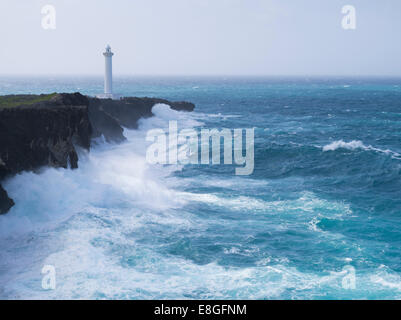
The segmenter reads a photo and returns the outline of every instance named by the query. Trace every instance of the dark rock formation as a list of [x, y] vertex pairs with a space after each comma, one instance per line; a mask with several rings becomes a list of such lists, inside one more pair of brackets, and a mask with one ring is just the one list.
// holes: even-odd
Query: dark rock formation
[[0, 186], [0, 214], [8, 212], [10, 208], [14, 205], [14, 201], [8, 197], [7, 192], [3, 189], [1, 185]]
[[[159, 102], [169, 105], [173, 110], [188, 111], [193, 111], [195, 106], [191, 103], [185, 102], [171, 102], [166, 100], [153, 98], [139, 98], [131, 97], [118, 100], [90, 98], [77, 93], [73, 94], [25, 95], [13, 95], [0, 97], [0, 181], [6, 177], [25, 170], [34, 170], [42, 166], [65, 167], [78, 168], [78, 157], [75, 146], [81, 146], [89, 151], [91, 143], [91, 138], [103, 135], [107, 142], [120, 142], [125, 140], [122, 127], [131, 128], [137, 128], [138, 120], [142, 117], [152, 117], [152, 107]], [[0, 214], [8, 211], [14, 204], [13, 200], [9, 198], [6, 192], [0, 185]]]
[[[15, 107], [0, 107], [0, 180], [10, 175], [26, 170], [34, 170], [42, 166], [65, 167], [77, 168], [78, 160], [75, 144], [89, 150], [90, 144], [91, 128], [87, 110], [89, 102], [87, 98], [79, 94], [60, 94], [47, 101]], [[6, 212], [12, 204], [4, 192], [0, 197], [0, 213]]]
[[115, 119], [116, 119], [119, 124], [124, 127], [133, 129], [137, 128], [139, 118], [145, 118], [153, 116], [152, 109], [155, 104], [162, 103], [168, 105], [173, 109], [179, 111], [193, 111], [195, 107], [194, 104], [187, 102], [171, 102], [167, 100], [155, 98], [150, 98], [126, 97], [119, 100], [105, 99], [99, 100], [101, 99], [90, 98], [90, 105], [100, 105], [100, 109]]
[[102, 134], [107, 142], [121, 142], [125, 140], [123, 133], [124, 129], [120, 126], [119, 122], [108, 113], [103, 110], [103, 100], [95, 98], [89, 98], [89, 118], [91, 122], [93, 131], [91, 136], [94, 138], [100, 137]]
[[35, 104], [10, 108], [0, 108], [0, 161], [3, 165], [0, 178], [8, 174], [13, 174], [25, 170], [32, 170], [40, 166], [46, 165], [58, 167], [67, 167], [69, 163], [72, 168], [77, 168], [77, 156], [74, 144], [89, 150], [90, 143], [91, 128], [88, 115], [87, 107], [89, 103], [87, 98], [79, 94], [60, 94], [48, 101]]
[[89, 109], [89, 116], [93, 130], [92, 135], [93, 139], [94, 138], [100, 137], [102, 134], [107, 142], [121, 142], [126, 139], [123, 134], [123, 129], [120, 125], [119, 122], [108, 113], [103, 110], [102, 100], [94, 98], [90, 98]]

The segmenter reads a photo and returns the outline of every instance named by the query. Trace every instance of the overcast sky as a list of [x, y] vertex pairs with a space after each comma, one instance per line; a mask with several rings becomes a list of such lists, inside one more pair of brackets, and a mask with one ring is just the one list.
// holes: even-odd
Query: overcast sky
[[[401, 0], [112, 0], [0, 0], [0, 38], [2, 42], [0, 53], [0, 74], [74, 74], [79, 75], [102, 74], [104, 60], [102, 53], [106, 44], [110, 44], [115, 54], [113, 58], [114, 73], [121, 75], [355, 75], [384, 75], [401, 76]], [[343, 15], [340, 9], [348, 3], [356, 8], [357, 25], [355, 30], [344, 30], [341, 25]], [[56, 13], [56, 30], [43, 30], [41, 8], [47, 4], [55, 5]]]

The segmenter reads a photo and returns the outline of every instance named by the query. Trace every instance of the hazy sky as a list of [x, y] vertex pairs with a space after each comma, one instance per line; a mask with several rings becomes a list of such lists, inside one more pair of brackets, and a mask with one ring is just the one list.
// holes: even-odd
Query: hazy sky
[[[106, 44], [110, 44], [115, 54], [113, 58], [114, 73], [124, 75], [356, 75], [386, 75], [401, 76], [401, 0], [112, 0], [0, 0], [0, 32], [2, 44], [0, 52], [0, 74], [102, 74], [104, 59], [102, 53]], [[355, 6], [357, 22], [356, 30], [344, 30], [341, 25], [343, 15], [340, 9], [347, 4]], [[40, 9], [49, 3], [56, 8], [56, 30], [44, 30], [41, 23], [43, 16]]]

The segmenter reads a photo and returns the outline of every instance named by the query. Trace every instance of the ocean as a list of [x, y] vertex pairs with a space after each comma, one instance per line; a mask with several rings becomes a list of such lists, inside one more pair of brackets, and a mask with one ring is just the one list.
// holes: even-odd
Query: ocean
[[[117, 77], [114, 82], [114, 92], [126, 96], [145, 96], [190, 101], [197, 105], [194, 113], [174, 111], [163, 105], [154, 107], [155, 118], [141, 119], [138, 130], [125, 130], [126, 143], [110, 145], [98, 138], [90, 152], [81, 151], [78, 170], [43, 168], [40, 173], [24, 172], [2, 183], [16, 204], [9, 213], [0, 217], [0, 299], [401, 299], [401, 79], [379, 78], [266, 78], [226, 77]], [[146, 131], [155, 128], [167, 128], [170, 120], [177, 120], [178, 128], [255, 128], [254, 171], [250, 176], [235, 176], [235, 165], [151, 165], [146, 160]], [[102, 93], [102, 77], [39, 77], [35, 78], [1, 77], [0, 94], [23, 93], [78, 92], [90, 95]], [[54, 266], [56, 283], [54, 291], [42, 288], [42, 268], [47, 265]]]

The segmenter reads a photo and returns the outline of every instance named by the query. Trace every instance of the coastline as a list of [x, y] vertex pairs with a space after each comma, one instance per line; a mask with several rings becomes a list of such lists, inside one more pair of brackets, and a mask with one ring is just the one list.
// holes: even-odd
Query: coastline
[[13, 207], [14, 201], [8, 197], [7, 192], [1, 185], [1, 181], [23, 171], [34, 171], [44, 166], [69, 168], [74, 169], [78, 167], [78, 155], [75, 147], [81, 147], [89, 151], [92, 139], [102, 136], [108, 142], [118, 143], [124, 141], [123, 128], [136, 129], [138, 120], [153, 116], [152, 107], [159, 103], [169, 105], [171, 109], [179, 111], [194, 111], [195, 105], [189, 102], [172, 102], [164, 99], [152, 98], [125, 97], [119, 100], [101, 99], [86, 96], [78, 93], [60, 93], [48, 95], [9, 95], [0, 97], [0, 102], [6, 100], [8, 104], [0, 104], [0, 214], [5, 214]]

